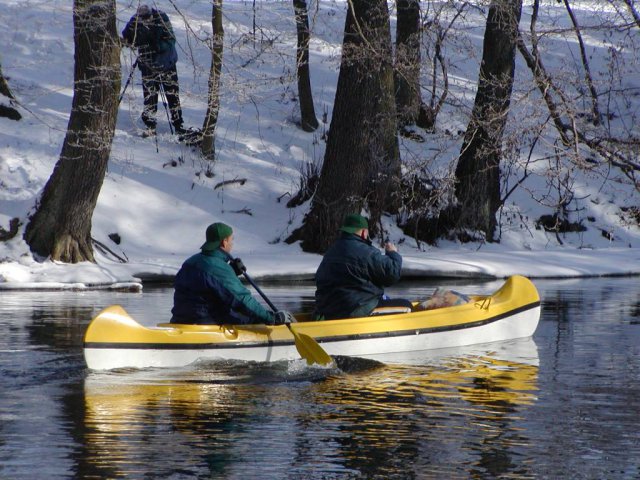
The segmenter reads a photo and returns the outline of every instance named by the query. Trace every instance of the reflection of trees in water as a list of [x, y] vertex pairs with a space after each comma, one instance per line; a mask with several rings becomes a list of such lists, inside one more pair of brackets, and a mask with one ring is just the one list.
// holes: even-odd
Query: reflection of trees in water
[[362, 478], [443, 478], [447, 475], [472, 471], [478, 476], [514, 473], [525, 474], [530, 469], [515, 452], [519, 445], [527, 444], [528, 440], [513, 423], [520, 419], [518, 412], [535, 401], [538, 367], [502, 361], [486, 357], [455, 359], [439, 367], [385, 367], [364, 375], [337, 377], [318, 385], [320, 401], [336, 406], [318, 420], [335, 426], [332, 441], [340, 446], [341, 460], [346, 470], [359, 472]]
[[86, 327], [94, 312], [93, 307], [79, 306], [42, 307], [34, 307], [31, 316], [31, 322], [25, 326], [28, 333], [28, 342], [35, 346], [46, 346], [57, 351], [67, 351], [78, 348], [82, 343]]
[[[547, 475], [565, 478], [587, 470], [591, 478], [608, 478], [615, 472], [614, 476], [630, 478], [629, 472], [637, 472], [637, 431], [638, 389], [630, 386], [638, 376], [637, 348], [640, 343], [640, 332], [634, 322], [640, 308], [640, 289], [637, 280], [616, 279], [582, 280], [570, 282], [572, 287], [554, 288], [551, 295], [543, 295], [542, 322], [549, 326], [548, 342], [555, 347], [544, 377], [545, 398], [537, 417], [532, 418], [532, 431], [539, 435], [544, 431], [544, 443], [554, 446], [544, 452], [544, 461], [536, 470]], [[629, 459], [633, 464], [629, 470]]]
[[87, 412], [83, 390], [83, 380], [70, 386], [68, 393], [62, 396], [60, 401], [63, 419], [61, 423], [66, 424], [74, 446], [69, 456], [72, 464], [72, 478], [116, 478], [122, 475], [119, 471], [117, 462], [112, 462], [105, 458], [98, 467], [92, 459], [100, 456], [100, 452], [96, 452], [95, 445], [88, 441], [95, 433], [95, 425], [90, 422], [86, 422]]

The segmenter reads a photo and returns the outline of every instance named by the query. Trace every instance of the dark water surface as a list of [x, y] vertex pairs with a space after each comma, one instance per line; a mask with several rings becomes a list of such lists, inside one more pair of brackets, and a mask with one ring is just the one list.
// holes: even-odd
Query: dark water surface
[[[142, 294], [106, 292], [0, 292], [0, 479], [99, 478], [340, 479], [515, 478], [640, 479], [640, 278], [612, 278], [563, 281], [535, 280], [543, 300], [542, 320], [533, 338], [453, 350], [438, 351], [401, 358], [385, 357], [382, 363], [360, 359], [338, 358], [338, 369], [313, 368], [300, 361], [265, 364], [238, 362], [202, 364], [182, 369], [99, 373], [86, 370], [82, 354], [82, 338], [89, 319], [104, 307], [118, 302], [135, 318], [148, 326], [167, 319], [173, 290], [166, 288], [146, 288]], [[295, 311], [310, 307], [314, 289], [308, 285], [263, 288], [276, 305]], [[391, 294], [421, 299], [433, 291], [435, 283], [407, 283], [390, 290]], [[466, 293], [490, 293], [502, 283], [456, 283], [446, 280], [437, 284]]]

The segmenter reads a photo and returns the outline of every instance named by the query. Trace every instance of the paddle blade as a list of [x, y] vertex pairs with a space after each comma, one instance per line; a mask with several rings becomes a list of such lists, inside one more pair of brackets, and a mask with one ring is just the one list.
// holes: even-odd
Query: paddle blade
[[311, 337], [305, 334], [297, 332], [292, 328], [290, 324], [286, 324], [294, 337], [296, 348], [300, 356], [306, 360], [308, 365], [316, 363], [320, 365], [329, 365], [333, 363], [332, 357]]

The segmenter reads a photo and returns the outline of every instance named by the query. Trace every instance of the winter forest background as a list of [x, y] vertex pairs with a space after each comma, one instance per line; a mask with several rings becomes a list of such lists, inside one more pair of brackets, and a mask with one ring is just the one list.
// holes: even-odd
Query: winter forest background
[[267, 250], [271, 246], [321, 253], [329, 245], [344, 214], [358, 210], [370, 216], [376, 240], [392, 236], [419, 250], [453, 244], [508, 244], [527, 250], [569, 245], [578, 248], [637, 247], [640, 239], [639, 148], [640, 65], [636, 47], [640, 40], [640, 14], [632, 0], [570, 1], [456, 1], [374, 0], [212, 1], [169, 0], [146, 2], [170, 15], [177, 39], [181, 96], [186, 124], [203, 130], [203, 143], [196, 148], [180, 143], [171, 135], [163, 106], [159, 103], [157, 140], [140, 138], [142, 101], [137, 70], [119, 102], [136, 54], [121, 46], [118, 35], [140, 2], [99, 0], [54, 1], [2, 0], [0, 102], [2, 141], [0, 148], [0, 236], [4, 262], [30, 256], [70, 263], [95, 260], [96, 253], [124, 262], [147, 246], [168, 251], [192, 233], [198, 246], [206, 223], [217, 220], [245, 227]]

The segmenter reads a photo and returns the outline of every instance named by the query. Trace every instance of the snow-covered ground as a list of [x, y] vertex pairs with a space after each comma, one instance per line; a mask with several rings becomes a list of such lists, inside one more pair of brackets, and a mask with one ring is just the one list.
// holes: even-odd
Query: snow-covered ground
[[[324, 152], [323, 134], [329, 127], [339, 65], [345, 2], [331, 1], [309, 4], [312, 23], [311, 68], [316, 113], [323, 122], [317, 132], [307, 134], [297, 127], [298, 110], [295, 75], [295, 31], [290, 2], [255, 2], [224, 1], [225, 45], [221, 109], [217, 131], [217, 161], [206, 163], [191, 149], [174, 141], [162, 105], [158, 107], [159, 141], [139, 137], [142, 100], [139, 72], [135, 73], [120, 109], [109, 167], [93, 218], [92, 237], [108, 248], [96, 253], [97, 264], [66, 265], [34, 259], [22, 237], [24, 226], [60, 154], [73, 94], [73, 43], [72, 2], [64, 0], [0, 0], [0, 42], [4, 47], [0, 61], [25, 118], [19, 122], [0, 118], [0, 226], [8, 231], [10, 219], [17, 217], [23, 222], [18, 236], [0, 244], [0, 288], [101, 288], [136, 286], [141, 280], [174, 275], [184, 259], [199, 250], [207, 224], [220, 220], [231, 225], [235, 232], [235, 254], [243, 259], [253, 277], [312, 277], [322, 257], [302, 252], [299, 245], [282, 242], [301, 222], [310, 204], [291, 209], [285, 203], [297, 190], [300, 174], [307, 162], [321, 163]], [[640, 205], [634, 189], [585, 177], [575, 184], [576, 207], [588, 228], [585, 232], [562, 235], [562, 244], [551, 234], [535, 228], [535, 219], [546, 211], [531, 192], [549, 187], [532, 176], [510, 199], [505, 214], [521, 220], [503, 224], [501, 244], [460, 244], [442, 241], [437, 247], [420, 244], [385, 219], [388, 235], [404, 257], [404, 274], [412, 276], [496, 276], [562, 277], [619, 274], [640, 274], [640, 230], [621, 222], [618, 205]], [[169, 14], [178, 38], [181, 97], [187, 127], [201, 125], [205, 112], [210, 53], [200, 40], [211, 33], [211, 4], [194, 0], [156, 1], [157, 6]], [[466, 41], [472, 51], [451, 51], [452, 97], [472, 103], [481, 51], [484, 16], [470, 14]], [[439, 119], [438, 131], [423, 144], [401, 139], [403, 159], [416, 159], [420, 152], [441, 149], [445, 160], [459, 152], [460, 138], [442, 147], [443, 132], [465, 130], [466, 118], [444, 112]], [[118, 1], [118, 29], [122, 30], [138, 2]], [[529, 88], [526, 69], [518, 57], [518, 82], [514, 95], [523, 95]], [[122, 49], [123, 87], [135, 57], [130, 50]], [[600, 39], [589, 38], [596, 65]], [[514, 102], [512, 120], [523, 118], [518, 102]], [[636, 52], [622, 52], [631, 62]], [[640, 77], [624, 81], [640, 85]], [[529, 22], [525, 8], [522, 22]]]

